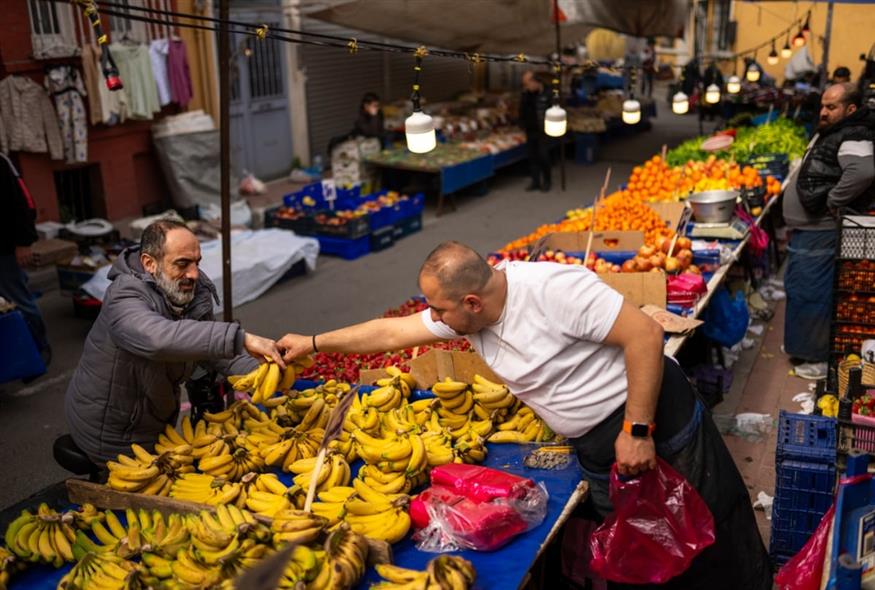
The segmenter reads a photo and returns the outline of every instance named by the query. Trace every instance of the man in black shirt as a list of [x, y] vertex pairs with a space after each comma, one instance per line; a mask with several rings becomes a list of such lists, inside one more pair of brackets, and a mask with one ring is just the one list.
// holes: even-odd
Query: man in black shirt
[[0, 195], [3, 195], [3, 209], [5, 214], [0, 217], [0, 296], [12, 303], [22, 312], [35, 343], [46, 365], [50, 362], [51, 352], [46, 335], [46, 329], [39, 309], [27, 286], [27, 276], [21, 268], [29, 265], [32, 257], [31, 246], [38, 238], [35, 226], [36, 211], [33, 202], [16, 169], [9, 157], [0, 152]]
[[548, 139], [544, 129], [545, 114], [550, 105], [550, 96], [543, 84], [532, 71], [528, 71], [523, 74], [522, 81], [523, 90], [520, 102], [520, 123], [526, 133], [528, 161], [530, 166], [531, 184], [525, 189], [529, 191], [540, 190], [548, 192], [551, 186], [551, 168]]

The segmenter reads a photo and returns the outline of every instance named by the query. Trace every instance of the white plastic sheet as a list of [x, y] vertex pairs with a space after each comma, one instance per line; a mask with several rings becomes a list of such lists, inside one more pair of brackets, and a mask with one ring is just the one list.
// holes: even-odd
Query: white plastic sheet
[[[232, 283], [233, 303], [235, 307], [257, 298], [272, 286], [298, 261], [304, 260], [309, 271], [315, 270], [319, 247], [317, 239], [298, 236], [291, 231], [273, 228], [263, 230], [243, 231], [232, 234]], [[221, 239], [201, 243], [202, 260], [199, 268], [216, 284], [221, 299], [222, 287]], [[102, 301], [110, 282], [107, 277], [110, 268], [108, 264], [100, 269], [82, 288], [91, 296]], [[220, 304], [214, 307], [218, 313], [223, 308]]]

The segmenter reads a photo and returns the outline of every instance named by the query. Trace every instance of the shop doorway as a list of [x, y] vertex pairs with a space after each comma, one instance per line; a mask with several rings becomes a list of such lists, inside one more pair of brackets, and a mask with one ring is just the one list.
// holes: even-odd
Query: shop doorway
[[[281, 42], [269, 38], [261, 41], [251, 36], [231, 35], [232, 58], [230, 111], [232, 162], [237, 172], [250, 171], [263, 180], [275, 179], [288, 173], [291, 167], [292, 155], [291, 128], [286, 78], [285, 49]], [[231, 19], [249, 22], [257, 25], [266, 24], [271, 29], [281, 26], [281, 15], [279, 11], [232, 11]]]

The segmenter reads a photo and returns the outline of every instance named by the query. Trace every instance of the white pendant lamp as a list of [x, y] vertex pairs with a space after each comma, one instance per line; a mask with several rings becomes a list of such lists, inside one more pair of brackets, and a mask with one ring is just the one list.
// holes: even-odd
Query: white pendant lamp
[[405, 131], [407, 147], [412, 153], [426, 153], [432, 150], [436, 147], [436, 136], [433, 119], [427, 114], [417, 110], [412, 113], [405, 121]]
[[715, 84], [711, 84], [706, 88], [705, 95], [705, 99], [706, 103], [711, 104], [716, 104], [720, 101], [721, 95], [720, 87]]
[[731, 75], [728, 80], [726, 87], [728, 94], [738, 94], [741, 89], [741, 82], [740, 78], [736, 75]]
[[565, 110], [559, 105], [554, 105], [545, 112], [545, 134], [552, 137], [561, 137], [566, 133], [567, 127], [567, 115]]
[[624, 101], [622, 109], [622, 118], [623, 122], [630, 125], [637, 124], [641, 119], [641, 106], [639, 101], [634, 99], [630, 99], [625, 101]]
[[674, 114], [681, 115], [686, 114], [689, 110], [689, 99], [687, 95], [681, 91], [679, 91], [673, 96], [672, 105], [672, 110]]
[[748, 67], [746, 71], [746, 79], [750, 82], [754, 83], [759, 81], [761, 76], [761, 72], [759, 66], [755, 63], [751, 63]]

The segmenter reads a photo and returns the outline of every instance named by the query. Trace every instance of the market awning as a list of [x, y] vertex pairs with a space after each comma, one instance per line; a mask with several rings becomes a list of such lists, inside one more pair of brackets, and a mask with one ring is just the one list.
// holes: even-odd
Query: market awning
[[[309, 17], [398, 40], [461, 51], [488, 53], [546, 55], [555, 50], [553, 0], [301, 0], [302, 13]], [[681, 34], [687, 21], [689, 4], [687, 0], [652, 0], [644, 3], [639, 0], [558, 0], [563, 44], [580, 40], [593, 28], [599, 27], [634, 36], [676, 36]]]

